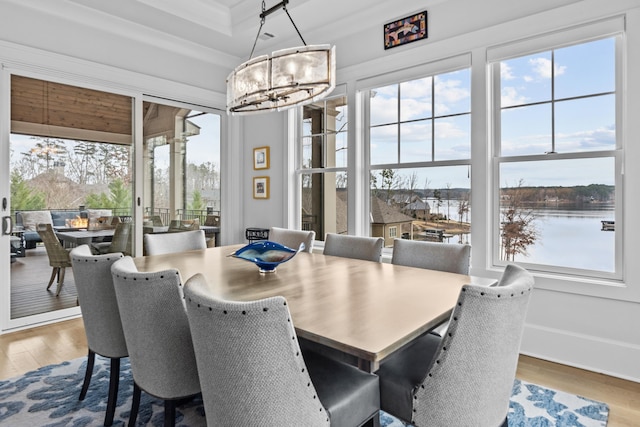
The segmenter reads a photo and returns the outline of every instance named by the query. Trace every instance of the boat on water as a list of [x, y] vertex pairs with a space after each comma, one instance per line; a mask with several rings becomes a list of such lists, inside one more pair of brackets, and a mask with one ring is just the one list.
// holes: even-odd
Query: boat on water
[[614, 231], [615, 229], [615, 221], [611, 220], [602, 220], [601, 222], [602, 226], [601, 230], [604, 231]]

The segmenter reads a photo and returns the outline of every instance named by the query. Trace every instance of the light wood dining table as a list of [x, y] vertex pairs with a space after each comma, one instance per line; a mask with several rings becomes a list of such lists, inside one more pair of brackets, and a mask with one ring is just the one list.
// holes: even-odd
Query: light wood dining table
[[236, 245], [172, 254], [140, 257], [133, 259], [139, 271], [157, 271], [172, 268], [178, 269], [183, 283], [194, 274], [201, 273], [206, 278], [212, 296], [226, 300], [247, 301], [280, 295], [286, 298], [296, 332], [299, 336], [355, 357], [360, 368], [369, 372], [375, 371], [384, 359], [414, 339], [448, 319], [462, 286], [468, 283], [487, 285], [495, 283], [494, 279], [475, 277], [432, 270], [301, 252], [289, 261], [278, 266], [274, 273], [260, 273], [253, 263], [228, 255], [244, 245]]

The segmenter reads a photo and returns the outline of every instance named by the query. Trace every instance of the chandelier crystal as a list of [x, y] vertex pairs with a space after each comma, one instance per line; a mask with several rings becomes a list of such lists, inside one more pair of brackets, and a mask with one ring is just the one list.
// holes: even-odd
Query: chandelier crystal
[[252, 59], [253, 49], [249, 60], [235, 68], [227, 77], [227, 111], [232, 114], [245, 114], [255, 112], [277, 111], [314, 102], [328, 95], [335, 87], [335, 46], [325, 45], [306, 45], [286, 8], [286, 0], [266, 11], [263, 0], [259, 35], [266, 16], [280, 8], [284, 9], [305, 46], [278, 50], [269, 55], [263, 55]]

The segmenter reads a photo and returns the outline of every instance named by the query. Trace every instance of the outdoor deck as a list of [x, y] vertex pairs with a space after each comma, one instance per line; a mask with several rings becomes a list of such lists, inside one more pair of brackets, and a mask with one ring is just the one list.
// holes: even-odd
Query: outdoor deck
[[44, 246], [39, 245], [34, 249], [26, 250], [26, 257], [18, 257], [11, 265], [11, 318], [13, 319], [42, 313], [76, 306], [77, 297], [72, 268], [67, 268], [64, 285], [59, 296], [55, 297], [56, 283], [53, 284], [47, 292], [46, 287], [51, 275], [51, 269]]

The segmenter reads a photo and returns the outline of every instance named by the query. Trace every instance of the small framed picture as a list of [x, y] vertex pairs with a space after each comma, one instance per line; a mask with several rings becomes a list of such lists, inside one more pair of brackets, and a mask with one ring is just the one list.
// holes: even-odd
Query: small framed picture
[[428, 35], [427, 32], [427, 10], [419, 13], [412, 15], [384, 25], [384, 50], [419, 40], [426, 39]]
[[266, 176], [262, 177], [253, 177], [253, 199], [269, 199], [269, 177]]
[[270, 165], [269, 156], [269, 146], [254, 148], [254, 170], [269, 169]]

